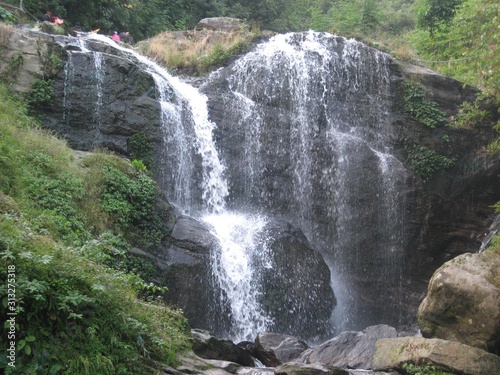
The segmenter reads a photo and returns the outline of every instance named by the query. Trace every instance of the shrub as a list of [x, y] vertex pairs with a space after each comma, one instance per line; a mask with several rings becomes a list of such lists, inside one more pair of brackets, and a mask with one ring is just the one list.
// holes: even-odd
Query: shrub
[[47, 106], [51, 104], [54, 96], [53, 80], [45, 80], [39, 79], [34, 82], [32, 89], [27, 95], [26, 99], [29, 105], [34, 108], [38, 108]]
[[408, 80], [403, 83], [402, 103], [404, 111], [415, 119], [428, 127], [433, 128], [445, 122], [446, 118], [446, 114], [437, 108], [437, 104], [426, 99], [424, 87], [418, 83]]
[[418, 175], [425, 181], [429, 180], [432, 177], [438, 172], [446, 169], [454, 165], [455, 159], [439, 154], [425, 146], [414, 144], [404, 146], [410, 167]]

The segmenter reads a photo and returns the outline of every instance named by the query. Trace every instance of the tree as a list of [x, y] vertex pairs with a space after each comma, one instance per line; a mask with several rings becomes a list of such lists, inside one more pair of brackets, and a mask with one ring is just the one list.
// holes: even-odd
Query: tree
[[456, 10], [465, 0], [416, 0], [415, 5], [416, 23], [419, 28], [427, 30], [433, 33], [440, 24], [448, 25], [454, 17]]

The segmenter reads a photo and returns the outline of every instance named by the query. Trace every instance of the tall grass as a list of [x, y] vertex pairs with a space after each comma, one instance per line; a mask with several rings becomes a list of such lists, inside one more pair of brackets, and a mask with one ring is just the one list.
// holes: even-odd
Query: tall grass
[[202, 75], [222, 65], [228, 58], [246, 51], [252, 41], [259, 37], [262, 33], [257, 28], [250, 31], [240, 31], [226, 32], [205, 30], [193, 33], [189, 31], [183, 32], [172, 32], [162, 33], [142, 43], [139, 47], [142, 53], [159, 62], [171, 70], [178, 71], [194, 75]]
[[0, 22], [0, 47], [4, 47], [8, 45], [9, 39], [12, 32], [13, 27], [11, 24], [3, 23], [5, 22]]

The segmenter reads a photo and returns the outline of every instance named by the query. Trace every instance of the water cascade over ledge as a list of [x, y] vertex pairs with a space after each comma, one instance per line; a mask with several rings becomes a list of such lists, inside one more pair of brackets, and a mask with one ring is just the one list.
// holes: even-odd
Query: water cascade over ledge
[[[388, 57], [358, 42], [327, 34], [309, 32], [279, 35], [260, 45], [227, 68], [214, 73], [198, 90], [147, 59], [102, 36], [93, 35], [89, 41], [100, 43], [117, 50], [123, 59], [137, 61], [153, 78], [161, 115], [162, 156], [158, 166], [159, 182], [171, 203], [181, 212], [195, 218], [208, 227], [218, 241], [210, 256], [212, 298], [211, 316], [222, 316], [217, 323], [206, 323], [218, 333], [234, 340], [252, 340], [259, 331], [276, 330], [310, 339], [346, 329], [361, 329], [373, 323], [399, 324], [401, 320], [402, 263], [404, 258], [406, 201], [401, 188], [407, 178], [407, 172], [392, 151], [391, 92]], [[88, 63], [94, 65], [96, 94], [93, 119], [96, 128], [103, 120], [104, 108], [103, 93], [107, 81], [101, 70], [106, 66], [106, 51], [95, 52], [83, 43], [77, 53], [91, 56]], [[64, 106], [70, 108], [74, 55], [67, 59]], [[317, 280], [330, 280], [337, 302], [331, 295], [319, 292]], [[312, 249], [318, 250], [323, 255], [318, 257]], [[373, 294], [380, 296], [373, 305]], [[322, 268], [323, 258], [329, 267]], [[100, 132], [96, 129], [96, 145]], [[366, 302], [368, 293], [372, 302]]]
[[[282, 216], [302, 229], [314, 246], [321, 251], [330, 267], [337, 305], [332, 316], [334, 330], [363, 329], [366, 325], [382, 322], [398, 325], [401, 321], [402, 270], [404, 261], [406, 200], [403, 187], [409, 175], [401, 163], [393, 154], [391, 143], [393, 138], [390, 69], [390, 57], [356, 41], [327, 34], [308, 32], [275, 36], [238, 60], [232, 66], [215, 74], [204, 89], [219, 109], [214, 114], [222, 158], [227, 164], [226, 174], [230, 192], [228, 199], [231, 207], [244, 210], [249, 207]], [[363, 301], [374, 299], [363, 294], [368, 289], [380, 298], [375, 304]]]

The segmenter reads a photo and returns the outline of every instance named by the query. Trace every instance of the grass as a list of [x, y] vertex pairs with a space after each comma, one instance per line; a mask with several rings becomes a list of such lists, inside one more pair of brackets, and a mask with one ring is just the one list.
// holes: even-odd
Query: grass
[[13, 338], [1, 335], [0, 345], [6, 349], [14, 341], [16, 370], [10, 366], [6, 350], [0, 354], [0, 366], [6, 373], [33, 374], [155, 374], [161, 363], [174, 364], [176, 353], [189, 347], [190, 337], [187, 322], [181, 312], [164, 305], [158, 297], [165, 289], [151, 284], [148, 279], [155, 271], [153, 265], [129, 255], [127, 250], [133, 246], [141, 246], [141, 241], [158, 242], [166, 235], [159, 219], [156, 185], [149, 176], [126, 161], [110, 153], [96, 152], [77, 161], [65, 142], [39, 127], [36, 121], [28, 115], [25, 105], [9, 96], [4, 85], [0, 85], [0, 278], [1, 315], [5, 318], [8, 312], [16, 312]]
[[162, 33], [140, 44], [139, 49], [145, 55], [157, 61], [173, 71], [179, 71], [193, 75], [202, 75], [223, 65], [228, 58], [245, 52], [249, 47], [251, 42], [260, 36], [261, 32], [257, 28], [250, 31], [240, 31], [226, 32], [205, 30], [194, 33], [188, 31], [184, 32], [172, 32]]
[[4, 47], [8, 45], [9, 39], [12, 32], [13, 27], [11, 24], [3, 23], [5, 22], [0, 22], [0, 46]]

